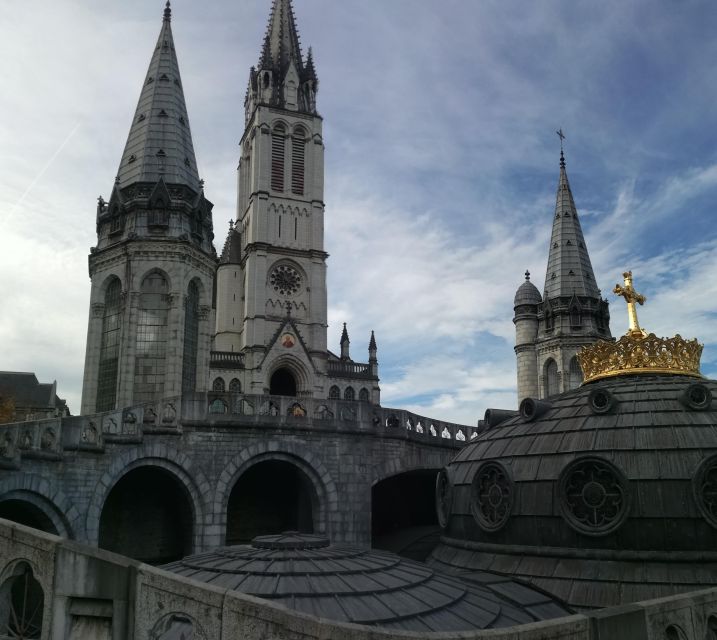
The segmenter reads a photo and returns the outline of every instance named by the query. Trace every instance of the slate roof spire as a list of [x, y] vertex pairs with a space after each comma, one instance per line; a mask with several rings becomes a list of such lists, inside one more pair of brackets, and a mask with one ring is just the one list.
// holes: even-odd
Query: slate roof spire
[[556, 203], [545, 282], [543, 300], [564, 296], [583, 296], [600, 299], [600, 293], [598, 289], [567, 175], [564, 153], [561, 148], [559, 180], [556, 197]]
[[296, 26], [291, 0], [274, 0], [271, 12], [266, 36], [262, 53], [262, 63], [272, 63], [278, 73], [279, 79], [283, 79], [291, 61], [295, 63], [300, 74], [303, 70], [303, 63], [298, 32]]
[[171, 7], [168, 1], [164, 9], [162, 25], [143, 85], [118, 172], [119, 186], [124, 187], [136, 182], [156, 182], [162, 177], [166, 183], [186, 185], [199, 194], [201, 189], [187, 111], [171, 27]]

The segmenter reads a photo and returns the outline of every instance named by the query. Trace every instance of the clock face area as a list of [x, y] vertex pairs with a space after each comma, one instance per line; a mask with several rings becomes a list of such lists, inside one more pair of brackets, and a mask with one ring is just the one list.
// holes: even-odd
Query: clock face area
[[289, 265], [282, 264], [273, 268], [270, 274], [269, 280], [271, 285], [276, 292], [283, 296], [288, 296], [296, 294], [301, 286], [302, 278], [298, 271]]

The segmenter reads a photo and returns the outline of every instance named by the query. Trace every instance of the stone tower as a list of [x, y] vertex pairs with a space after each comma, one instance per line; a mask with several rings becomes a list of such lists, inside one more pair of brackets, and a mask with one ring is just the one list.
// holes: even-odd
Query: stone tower
[[575, 356], [582, 346], [592, 343], [599, 339], [610, 339], [608, 302], [602, 298], [596, 282], [567, 176], [564, 155], [561, 149], [559, 178], [544, 290], [542, 297], [526, 273], [526, 280], [517, 290], [514, 302], [514, 322], [516, 329], [516, 352], [518, 376], [518, 400], [528, 397], [547, 398], [577, 387], [582, 381], [582, 374]]
[[167, 2], [160, 34], [150, 62], [109, 202], [100, 197], [97, 209], [97, 246], [92, 248], [89, 258], [91, 294], [81, 413], [99, 412], [206, 388], [212, 327], [211, 299], [216, 262], [211, 217], [212, 204], [206, 200], [199, 177], [171, 27], [171, 11]]
[[216, 294], [216, 334], [211, 359], [211, 385], [214, 391], [234, 390], [247, 393], [312, 397], [345, 396], [350, 399], [379, 400], [377, 366], [353, 362], [348, 355], [348, 341], [342, 338], [340, 358], [327, 350], [327, 320], [326, 263], [328, 255], [324, 249], [324, 149], [321, 118], [316, 109], [318, 82], [311, 50], [303, 57], [290, 0], [274, 0], [257, 67], [251, 67], [245, 102], [245, 130], [240, 143], [241, 153], [238, 172], [238, 194], [236, 223], [232, 223], [218, 264]]

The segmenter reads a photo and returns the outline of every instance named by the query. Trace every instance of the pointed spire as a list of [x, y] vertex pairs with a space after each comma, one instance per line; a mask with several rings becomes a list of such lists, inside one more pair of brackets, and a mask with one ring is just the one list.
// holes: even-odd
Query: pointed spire
[[347, 330], [347, 326], [345, 322], [343, 324], [343, 329], [340, 342], [342, 344], [346, 342], [350, 342]]
[[229, 231], [219, 260], [220, 264], [232, 264], [236, 265], [241, 263], [241, 236], [238, 225], [234, 225], [233, 220], [229, 220]]
[[374, 331], [372, 330], [368, 349], [369, 351], [369, 362], [373, 364], [377, 363], [377, 346], [375, 338]]
[[600, 297], [568, 179], [564, 154], [561, 148], [560, 171], [552, 233], [551, 238], [543, 299], [574, 295], [591, 297], [596, 299]]
[[300, 74], [303, 69], [300, 41], [296, 27], [291, 0], [274, 0], [272, 8], [262, 54], [262, 61], [271, 60], [273, 65], [277, 67], [278, 76], [277, 80], [281, 81], [292, 60], [294, 61]]
[[305, 66], [304, 71], [304, 76], [306, 80], [317, 80], [317, 77], [314, 64], [312, 48], [309, 47]]
[[118, 172], [119, 183], [121, 187], [137, 182], [157, 182], [162, 176], [166, 183], [186, 185], [196, 192], [200, 190], [198, 173], [183, 90], [171, 27], [171, 7], [168, 1], [164, 10], [162, 26], [140, 95], [138, 103]]
[[341, 353], [341, 359], [347, 360], [350, 359], [349, 349], [350, 347], [350, 342], [347, 330], [347, 326], [346, 323], [343, 323], [343, 329], [340, 341]]

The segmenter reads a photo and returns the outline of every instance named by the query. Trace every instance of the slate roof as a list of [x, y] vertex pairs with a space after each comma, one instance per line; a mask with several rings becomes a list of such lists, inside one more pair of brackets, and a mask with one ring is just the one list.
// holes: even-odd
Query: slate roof
[[537, 305], [541, 303], [542, 299], [539, 291], [530, 280], [529, 273], [526, 271], [526, 279], [519, 287], [514, 298], [514, 306], [517, 307], [523, 305]]
[[147, 182], [156, 183], [162, 176], [167, 183], [186, 185], [199, 194], [200, 183], [178, 63], [171, 27], [171, 12], [167, 6], [158, 40], [144, 82], [118, 171], [120, 188], [136, 182]]
[[220, 264], [241, 264], [241, 235], [236, 226], [230, 226], [230, 227], [221, 255], [219, 260]]
[[[443, 540], [430, 562], [439, 569], [457, 571], [468, 569], [497, 571], [531, 582], [578, 608], [601, 607], [714, 586], [717, 581], [717, 506], [710, 488], [717, 477], [717, 401], [717, 382], [685, 376], [663, 375], [635, 375], [597, 381], [538, 405], [542, 414], [531, 420], [522, 415], [512, 417], [480, 434], [459, 452], [448, 468], [452, 496]], [[596, 515], [614, 519], [615, 526], [602, 529], [576, 526], [570, 515], [570, 470], [595, 459], [615, 470], [615, 477], [622, 477], [619, 517], [597, 499]], [[479, 499], [481, 479], [493, 463], [503, 469], [507, 480], [496, 483], [505, 490], [507, 513], [504, 523], [492, 530], [480, 521]], [[597, 482], [576, 487], [583, 504], [591, 501], [602, 480], [596, 475]], [[595, 410], [595, 397], [611, 397], [613, 405], [603, 412]], [[686, 400], [697, 389], [702, 405]]]
[[559, 185], [557, 189], [556, 202], [543, 297], [544, 300], [565, 296], [585, 296], [599, 299], [600, 295], [596, 282], [567, 175], [563, 153], [561, 152]]
[[330, 544], [323, 536], [290, 533], [256, 538], [252, 544], [217, 549], [183, 559], [163, 568], [186, 577], [271, 600], [313, 616], [360, 624], [412, 631], [452, 631], [503, 627], [566, 615], [571, 612], [544, 593], [502, 577], [478, 572], [465, 581], [442, 574], [423, 564], [403, 559], [391, 553]]
[[43, 408], [47, 409], [54, 408], [65, 408], [65, 401], [56, 396], [56, 383], [40, 383], [34, 373], [16, 372], [0, 372], [0, 396], [14, 398], [16, 408]]

